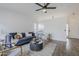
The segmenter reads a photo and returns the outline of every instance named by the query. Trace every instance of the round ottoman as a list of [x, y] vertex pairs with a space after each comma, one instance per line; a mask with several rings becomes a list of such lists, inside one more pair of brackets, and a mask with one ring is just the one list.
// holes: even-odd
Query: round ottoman
[[43, 42], [33, 42], [31, 43], [30, 44], [30, 49], [33, 51], [39, 51], [43, 49]]

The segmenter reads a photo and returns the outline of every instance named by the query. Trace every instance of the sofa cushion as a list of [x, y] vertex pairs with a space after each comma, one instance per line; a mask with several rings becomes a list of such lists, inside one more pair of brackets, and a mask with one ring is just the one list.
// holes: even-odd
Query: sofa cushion
[[8, 33], [13, 37], [11, 38], [15, 39], [15, 34], [16, 36], [17, 32], [12, 32], [14, 33]]
[[22, 39], [18, 41], [15, 45], [16, 46], [21, 46], [29, 43], [29, 41], [30, 43], [33, 38], [32, 36], [28, 36], [28, 37]]

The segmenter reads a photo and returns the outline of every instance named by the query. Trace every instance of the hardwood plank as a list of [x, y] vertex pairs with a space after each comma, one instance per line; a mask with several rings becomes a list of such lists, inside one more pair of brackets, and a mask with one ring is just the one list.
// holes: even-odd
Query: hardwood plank
[[77, 39], [69, 39], [65, 42], [61, 42], [59, 41], [53, 42], [57, 44], [57, 46], [54, 52], [55, 53], [51, 55], [56, 56], [79, 56], [79, 40]]

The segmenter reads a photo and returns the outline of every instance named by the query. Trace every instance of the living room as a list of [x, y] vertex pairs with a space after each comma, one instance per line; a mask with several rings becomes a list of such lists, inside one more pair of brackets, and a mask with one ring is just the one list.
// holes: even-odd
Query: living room
[[[72, 55], [70, 56], [75, 55], [79, 55], [78, 52], [79, 49], [78, 48], [78, 41], [79, 43], [78, 39], [79, 35], [78, 37], [78, 25], [79, 25], [78, 21], [78, 17], [79, 13], [78, 14], [79, 8], [78, 9], [79, 4], [77, 3], [0, 3], [0, 45], [1, 49], [0, 54], [2, 56], [63, 56], [63, 55], [67, 56]], [[67, 50], [65, 49], [68, 49], [70, 45], [67, 44], [70, 42], [72, 42], [70, 41], [74, 42], [74, 44], [70, 43], [72, 45], [73, 45], [70, 50], [71, 51]], [[77, 45], [77, 48], [72, 51], [73, 48], [72, 47], [76, 47], [75, 45]], [[38, 46], [36, 45], [38, 42]], [[73, 52], [74, 50], [75, 52], [75, 53]]]

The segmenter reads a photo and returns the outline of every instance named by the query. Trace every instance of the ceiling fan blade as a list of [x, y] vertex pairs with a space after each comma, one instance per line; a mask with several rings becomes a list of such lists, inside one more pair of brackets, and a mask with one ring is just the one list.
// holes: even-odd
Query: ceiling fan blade
[[47, 7], [50, 3], [48, 3], [43, 7]]
[[42, 10], [42, 8], [38, 9], [36, 11]]
[[41, 5], [42, 4], [36, 3], [35, 4], [41, 7], [45, 7]]
[[45, 9], [56, 9], [56, 7], [48, 7]]

